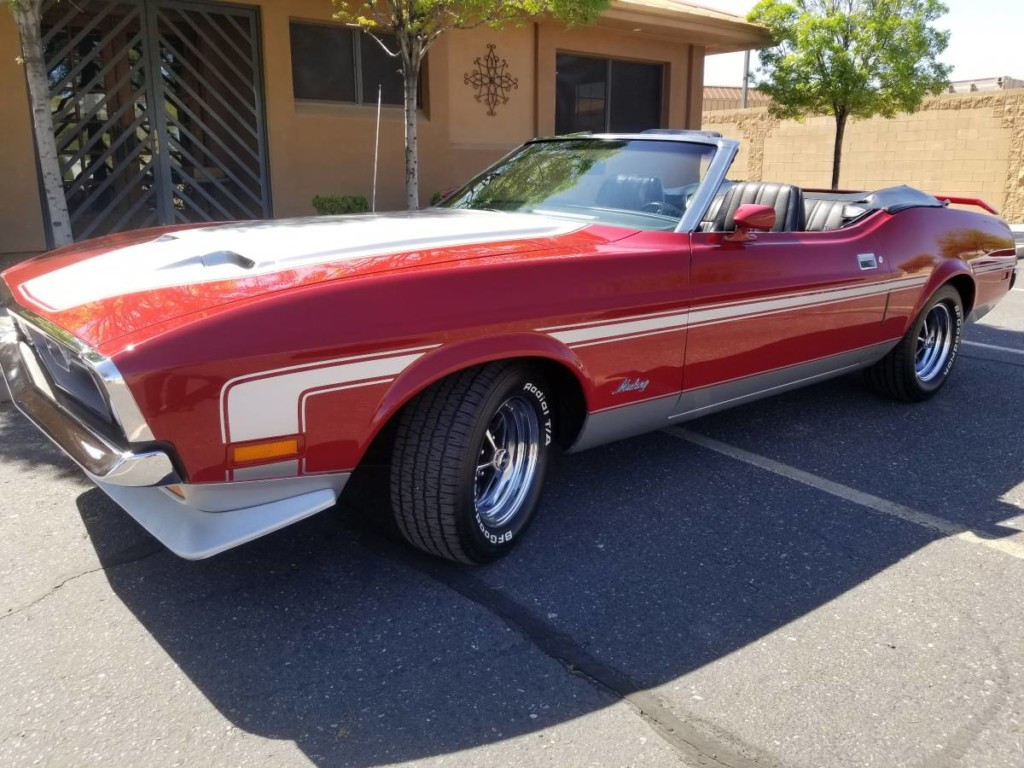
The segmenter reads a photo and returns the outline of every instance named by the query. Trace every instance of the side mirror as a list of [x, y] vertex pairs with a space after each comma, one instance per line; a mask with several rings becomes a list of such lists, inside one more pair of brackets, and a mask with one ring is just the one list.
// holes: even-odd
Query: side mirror
[[737, 210], [734, 216], [735, 231], [727, 235], [723, 239], [728, 242], [747, 242], [757, 238], [749, 232], [753, 230], [770, 231], [774, 225], [776, 220], [775, 209], [771, 206], [754, 204], [742, 204]]
[[454, 186], [437, 193], [435, 198], [431, 202], [432, 206], [447, 200], [459, 191], [460, 187]]

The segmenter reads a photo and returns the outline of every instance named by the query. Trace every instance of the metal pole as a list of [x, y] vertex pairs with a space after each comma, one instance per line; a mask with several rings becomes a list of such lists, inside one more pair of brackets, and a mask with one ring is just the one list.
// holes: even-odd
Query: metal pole
[[378, 84], [378, 99], [376, 125], [373, 178], [371, 211], [375, 213], [378, 169], [379, 143], [380, 124], [381, 118], [382, 90], [382, 85]]
[[744, 67], [741, 97], [741, 108], [746, 109], [748, 105], [749, 77], [750, 63], [750, 51], [748, 50], [744, 52]]

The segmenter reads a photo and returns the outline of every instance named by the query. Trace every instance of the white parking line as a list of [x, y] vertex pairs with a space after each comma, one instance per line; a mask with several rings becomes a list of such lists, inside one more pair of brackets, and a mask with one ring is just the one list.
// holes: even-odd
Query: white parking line
[[1019, 355], [1024, 355], [1024, 350], [1001, 346], [966, 340], [962, 342], [965, 345], [988, 349], [1014, 354]]
[[662, 431], [670, 435], [832, 495], [882, 514], [898, 518], [916, 525], [971, 544], [981, 545], [1007, 555], [1024, 560], [1024, 544], [1004, 539], [993, 538], [949, 520], [908, 507], [817, 476], [813, 474], [680, 427], [669, 427]]

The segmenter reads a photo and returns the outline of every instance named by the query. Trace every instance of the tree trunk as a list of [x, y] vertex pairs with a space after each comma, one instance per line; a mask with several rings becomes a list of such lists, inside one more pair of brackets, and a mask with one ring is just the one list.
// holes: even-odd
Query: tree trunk
[[58, 157], [51, 112], [48, 80], [41, 37], [41, 0], [19, 0], [14, 9], [22, 45], [22, 57], [25, 65], [38, 158], [49, 215], [53, 244], [56, 248], [70, 243], [73, 239]]
[[408, 210], [417, 210], [419, 206], [418, 177], [417, 115], [418, 87], [420, 64], [418, 46], [410, 47], [408, 58], [403, 64], [404, 88], [405, 144], [406, 178], [406, 204]]
[[831, 185], [831, 189], [835, 190], [839, 189], [839, 184], [842, 155], [842, 148], [847, 118], [847, 114], [842, 111], [838, 111], [835, 116], [836, 124], [836, 129], [834, 145], [833, 164]]

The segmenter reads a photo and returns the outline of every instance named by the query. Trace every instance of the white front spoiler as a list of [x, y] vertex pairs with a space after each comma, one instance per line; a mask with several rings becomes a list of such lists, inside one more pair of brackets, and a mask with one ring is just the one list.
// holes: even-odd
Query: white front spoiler
[[[263, 536], [333, 506], [349, 477], [348, 473], [330, 475], [207, 485], [185, 486], [186, 500], [161, 487], [131, 487], [114, 485], [94, 477], [93, 481], [152, 535], [179, 557], [192, 560], [203, 559]], [[196, 505], [223, 509], [223, 511], [204, 511]], [[238, 508], [229, 508], [233, 498]]]

